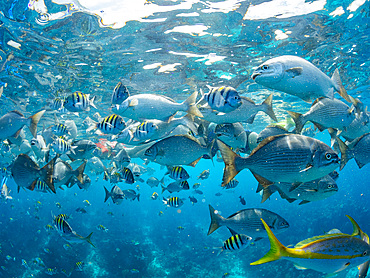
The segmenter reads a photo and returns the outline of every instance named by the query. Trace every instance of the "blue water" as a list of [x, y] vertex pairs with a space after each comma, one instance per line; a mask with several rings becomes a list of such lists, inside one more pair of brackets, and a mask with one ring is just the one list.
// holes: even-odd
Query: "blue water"
[[[199, 87], [227, 85], [237, 87], [239, 92], [260, 104], [272, 91], [254, 83], [250, 76], [256, 66], [270, 58], [287, 54], [300, 56], [313, 63], [329, 76], [338, 68], [344, 86], [349, 94], [360, 99], [365, 105], [369, 105], [369, 21], [370, 1], [195, 1], [119, 1], [103, 4], [98, 1], [68, 1], [69, 5], [57, 4], [63, 1], [31, 1], [17, 0], [0, 2], [0, 86], [5, 87], [0, 99], [1, 116], [12, 110], [18, 110], [28, 116], [41, 109], [58, 94], [67, 95], [78, 90], [96, 97], [97, 110], [82, 113], [78, 116], [71, 114], [60, 116], [62, 120], [73, 119], [79, 130], [78, 139], [87, 138], [81, 120], [98, 112], [103, 116], [108, 116], [112, 90], [120, 79], [129, 89], [131, 94], [146, 93], [163, 94], [182, 102], [194, 88], [194, 84]], [[210, 169], [210, 178], [200, 182], [201, 196], [191, 190], [173, 194], [187, 201], [178, 209], [163, 206], [162, 198], [171, 194], [161, 194], [161, 188], [150, 188], [146, 183], [120, 184], [121, 189], [140, 187], [140, 202], [125, 200], [119, 207], [110, 200], [104, 203], [104, 186], [112, 188], [101, 176], [91, 175], [92, 184], [86, 192], [76, 186], [48, 194], [21, 189], [18, 194], [16, 185], [10, 177], [8, 184], [13, 200], [0, 202], [0, 277], [48, 277], [43, 266], [33, 262], [37, 257], [41, 258], [47, 268], [57, 268], [59, 272], [55, 277], [65, 277], [60, 273], [61, 269], [71, 270], [78, 261], [86, 263], [83, 272], [72, 271], [71, 277], [224, 277], [322, 277], [326, 275], [310, 270], [296, 270], [291, 262], [282, 260], [258, 266], [248, 265], [264, 255], [269, 249], [269, 241], [264, 239], [238, 253], [226, 253], [216, 256], [223, 241], [231, 235], [224, 226], [207, 237], [210, 222], [209, 203], [225, 217], [244, 208], [265, 208], [283, 216], [290, 224], [289, 229], [277, 236], [283, 244], [289, 245], [336, 228], [346, 233], [352, 233], [352, 226], [345, 215], [352, 215], [365, 233], [370, 231], [368, 212], [369, 202], [369, 164], [359, 169], [354, 160], [350, 161], [340, 173], [337, 183], [340, 190], [330, 198], [300, 206], [298, 201], [290, 204], [275, 194], [262, 205], [260, 195], [256, 194], [257, 182], [247, 169], [236, 176], [240, 184], [233, 191], [220, 188], [224, 163], [202, 159], [195, 167], [184, 166], [190, 175], [189, 185], [199, 182], [196, 177], [204, 170]], [[69, 222], [78, 235], [87, 236], [91, 231], [95, 248], [86, 243], [72, 245], [71, 250], [64, 250], [63, 245], [67, 243], [56, 231], [48, 232], [43, 227], [52, 222], [52, 214], [64, 213], [73, 215]], [[299, 99], [274, 90], [273, 107], [280, 121], [287, 117], [286, 109], [304, 113], [311, 106]], [[244, 128], [258, 132], [272, 122], [268, 117], [260, 113], [253, 124]], [[151, 176], [161, 179], [166, 171], [154, 162], [149, 167], [155, 169], [154, 175], [142, 174], [145, 181]], [[46, 113], [38, 128], [54, 123], [54, 113]], [[328, 144], [330, 137], [326, 131], [314, 137]], [[356, 268], [345, 272], [337, 277], [355, 277]], [[195, 196], [199, 202], [192, 206], [187, 196]], [[155, 190], [160, 195], [156, 201], [149, 198]], [[100, 224], [108, 228], [107, 233], [96, 229]], [[238, 201], [241, 195], [247, 200], [245, 207]], [[79, 206], [87, 210], [86, 214], [75, 212]], [[147, 168], [140, 158], [132, 161]], [[22, 267], [22, 258], [27, 262], [28, 268]], [[25, 128], [28, 140], [32, 136]]]

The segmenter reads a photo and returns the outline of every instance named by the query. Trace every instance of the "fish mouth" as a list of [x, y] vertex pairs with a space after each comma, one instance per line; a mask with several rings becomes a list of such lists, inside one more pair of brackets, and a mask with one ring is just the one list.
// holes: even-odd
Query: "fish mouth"
[[251, 77], [254, 81], [255, 80], [257, 76], [261, 75], [261, 73], [253, 73]]

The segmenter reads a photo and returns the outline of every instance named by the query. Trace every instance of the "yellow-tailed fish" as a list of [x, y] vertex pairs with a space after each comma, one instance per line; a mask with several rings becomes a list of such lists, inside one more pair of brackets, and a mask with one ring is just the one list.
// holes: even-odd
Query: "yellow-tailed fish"
[[269, 238], [271, 247], [269, 252], [263, 257], [250, 265], [257, 265], [281, 259], [285, 259], [291, 261], [300, 269], [310, 269], [326, 273], [334, 273], [342, 271], [349, 266], [353, 267], [358, 266], [370, 260], [370, 245], [361, 238], [355, 237], [364, 235], [357, 223], [351, 217], [347, 215], [352, 223], [354, 230], [352, 235], [341, 233], [329, 234], [318, 236], [304, 240], [296, 244], [294, 248], [289, 248], [280, 243], [264, 220], [261, 218]]

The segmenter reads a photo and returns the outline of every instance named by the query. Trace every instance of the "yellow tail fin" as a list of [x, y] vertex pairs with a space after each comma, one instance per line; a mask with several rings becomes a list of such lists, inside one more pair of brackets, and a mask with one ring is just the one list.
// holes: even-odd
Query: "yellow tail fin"
[[264, 220], [261, 217], [261, 220], [267, 232], [270, 242], [270, 247], [271, 245], [269, 252], [265, 254], [265, 256], [258, 260], [250, 264], [251, 265], [257, 265], [262, 264], [273, 261], [278, 260], [286, 253], [286, 247], [280, 243]]

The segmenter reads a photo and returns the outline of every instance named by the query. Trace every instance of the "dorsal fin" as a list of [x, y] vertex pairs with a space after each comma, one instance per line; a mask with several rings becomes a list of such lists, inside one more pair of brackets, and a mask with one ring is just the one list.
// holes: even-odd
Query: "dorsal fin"
[[312, 104], [311, 107], [312, 107], [316, 104], [321, 100], [325, 98], [326, 97], [320, 97], [316, 99], [315, 100]]
[[250, 154], [249, 157], [250, 157], [263, 147], [272, 141], [279, 137], [287, 136], [287, 134], [280, 134], [282, 135], [278, 135], [270, 136], [266, 138], [254, 149], [253, 150]]
[[20, 112], [16, 110], [14, 110], [8, 113], [14, 113], [20, 116], [24, 117], [24, 115]]

